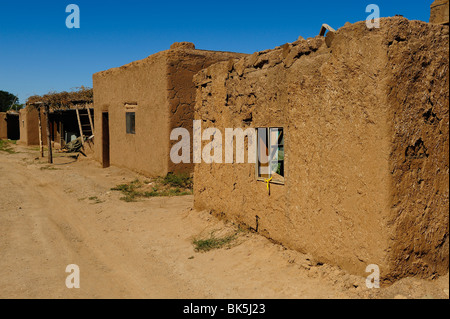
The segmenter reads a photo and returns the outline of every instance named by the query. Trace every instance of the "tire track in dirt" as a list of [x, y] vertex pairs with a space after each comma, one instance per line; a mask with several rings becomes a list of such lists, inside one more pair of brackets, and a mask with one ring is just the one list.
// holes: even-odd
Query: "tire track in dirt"
[[[145, 263], [144, 273], [134, 266], [144, 264], [138, 262], [141, 257], [134, 254], [131, 260], [122, 253], [128, 248], [118, 246], [98, 232], [98, 224], [86, 215], [82, 216], [79, 213], [86, 209], [63, 191], [57, 183], [53, 183], [44, 171], [25, 169], [8, 160], [9, 170], [5, 171], [2, 177], [3, 182], [8, 180], [14, 190], [20, 189], [21, 214], [8, 219], [9, 227], [3, 231], [2, 242], [6, 234], [10, 236], [5, 245], [12, 245], [9, 250], [9, 258], [13, 258], [14, 250], [27, 258], [19, 261], [26, 270], [25, 274], [20, 271], [15, 273], [28, 282], [26, 292], [21, 289], [16, 293], [23, 293], [31, 297], [38, 290], [40, 297], [77, 297], [81, 298], [102, 297], [130, 297], [161, 298], [186, 295], [167, 268], [157, 266], [158, 262]], [[80, 265], [83, 290], [68, 290], [65, 286], [65, 266], [74, 263]], [[12, 281], [6, 291], [14, 293]], [[41, 273], [38, 269], [44, 266], [47, 270]], [[17, 174], [17, 170], [21, 170], [23, 174]], [[27, 288], [35, 286], [37, 290]], [[2, 190], [7, 186], [2, 184]]]
[[[239, 243], [230, 248], [201, 253], [195, 252], [191, 241], [198, 236], [206, 236], [213, 231], [235, 231], [234, 226], [220, 221], [209, 214], [192, 210], [192, 196], [177, 198], [154, 198], [140, 202], [128, 203], [119, 200], [121, 194], [110, 191], [111, 187], [143, 177], [130, 171], [112, 167], [104, 170], [90, 160], [67, 164], [62, 159], [56, 158], [57, 163], [50, 167], [25, 148], [15, 147], [23, 153], [10, 155], [0, 154], [0, 298], [159, 298], [163, 299], [184, 298], [204, 299], [211, 298], [236, 298], [253, 299], [276, 298], [288, 299], [307, 298], [391, 298], [398, 297], [419, 298], [431, 296], [448, 299], [448, 276], [438, 281], [423, 281], [413, 278], [401, 281], [385, 289], [370, 291], [364, 288], [364, 278], [352, 276], [330, 265], [316, 265], [310, 257], [272, 243], [257, 234], [245, 233], [239, 237]], [[81, 290], [65, 288], [65, 267], [71, 263], [79, 264], [81, 273]]]

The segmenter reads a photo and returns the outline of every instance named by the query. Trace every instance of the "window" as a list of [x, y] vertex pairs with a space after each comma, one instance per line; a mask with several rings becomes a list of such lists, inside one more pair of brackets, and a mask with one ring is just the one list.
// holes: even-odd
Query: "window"
[[284, 183], [284, 133], [283, 128], [257, 128], [257, 176], [258, 180], [267, 180], [271, 179], [271, 182], [280, 183]]
[[135, 131], [135, 112], [127, 112], [126, 115], [126, 130], [127, 134], [136, 134]]

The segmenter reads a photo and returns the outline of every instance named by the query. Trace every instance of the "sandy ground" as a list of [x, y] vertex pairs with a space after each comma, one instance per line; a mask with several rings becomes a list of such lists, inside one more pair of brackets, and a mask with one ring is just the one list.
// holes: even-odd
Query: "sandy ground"
[[[431, 281], [412, 278], [402, 280], [391, 286], [378, 289], [366, 289], [365, 278], [350, 275], [339, 269], [328, 265], [317, 265], [309, 256], [285, 249], [254, 233], [242, 232], [231, 247], [203, 253], [195, 252], [192, 240], [215, 232], [222, 234], [235, 230], [234, 226], [218, 220], [206, 212], [198, 212], [192, 209], [193, 197], [155, 198], [129, 203], [120, 200], [121, 194], [110, 190], [113, 186], [143, 177], [131, 171], [114, 167], [103, 169], [93, 160], [81, 158], [77, 161], [67, 157], [57, 157], [52, 167], [39, 158], [36, 148], [14, 146], [17, 154], [9, 154], [0, 151], [0, 298], [96, 298], [229, 299], [382, 298], [449, 298], [449, 275]], [[68, 264], [76, 264], [80, 267], [81, 289], [68, 289], [65, 284], [68, 275], [65, 271]]]

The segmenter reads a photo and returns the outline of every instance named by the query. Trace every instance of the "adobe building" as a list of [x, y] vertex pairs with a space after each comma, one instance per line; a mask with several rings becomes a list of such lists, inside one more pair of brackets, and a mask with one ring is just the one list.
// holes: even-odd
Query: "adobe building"
[[1, 112], [0, 115], [0, 139], [2, 139], [7, 140], [5, 139], [14, 140], [19, 140], [20, 136], [19, 123], [19, 114], [16, 112], [9, 111], [7, 112]]
[[8, 139], [7, 134], [7, 127], [6, 116], [6, 112], [0, 112], [0, 140], [4, 140]]
[[[383, 280], [392, 281], [409, 275], [432, 276], [447, 274], [449, 262], [449, 27], [395, 17], [381, 19], [381, 29], [367, 29], [365, 22], [349, 24], [325, 36], [301, 40], [235, 60], [215, 64], [197, 74], [194, 79], [197, 87], [195, 118], [202, 121], [202, 128], [215, 127], [223, 133], [226, 128], [256, 129], [256, 146], [257, 162], [244, 164], [196, 163], [194, 177], [195, 208], [199, 210], [208, 210], [229, 220], [249, 226], [267, 237], [288, 247], [313, 256], [317, 262], [334, 264], [355, 274], [367, 276], [366, 267], [371, 264], [379, 265]], [[275, 150], [279, 153], [268, 166], [267, 159], [268, 150]]]
[[[20, 137], [19, 144], [27, 146], [34, 146], [40, 144], [39, 135], [39, 128], [38, 109], [27, 106], [19, 111], [19, 117]], [[45, 125], [46, 117], [43, 111], [41, 109], [41, 122], [42, 128], [43, 144], [47, 146], [46, 135], [47, 130]]]
[[193, 114], [195, 101], [195, 87], [192, 76], [202, 69], [214, 63], [244, 56], [238, 53], [197, 50], [192, 43], [183, 42], [173, 44], [169, 50], [157, 53], [143, 60], [134, 62], [124, 66], [97, 73], [93, 75], [94, 105], [96, 116], [94, 124], [96, 128], [95, 157], [105, 167], [111, 165], [128, 168], [152, 176], [164, 176], [170, 172], [193, 172], [193, 164], [172, 164], [170, 157], [171, 146], [177, 142], [170, 139], [172, 129], [182, 127], [192, 131]]
[[[94, 111], [91, 103], [81, 104], [83, 105], [50, 110], [49, 118], [50, 132], [50, 138], [54, 147], [61, 148], [67, 144], [78, 138], [82, 135], [88, 138], [94, 134], [93, 124], [94, 118]], [[40, 145], [39, 128], [39, 122], [38, 109], [28, 106], [20, 111], [20, 118], [19, 120], [21, 136], [19, 143], [27, 146]], [[42, 139], [43, 145], [48, 145], [47, 138], [46, 115], [43, 109], [40, 109], [41, 121]]]
[[435, 0], [432, 4], [431, 6], [430, 23], [437, 24], [445, 25], [449, 25], [449, 0]]
[[50, 121], [51, 139], [55, 143], [57, 147], [63, 147], [67, 144], [83, 136], [84, 139], [88, 138], [94, 135], [94, 130], [93, 123], [95, 118], [93, 104], [89, 103], [62, 109], [56, 109], [51, 111], [49, 117]]

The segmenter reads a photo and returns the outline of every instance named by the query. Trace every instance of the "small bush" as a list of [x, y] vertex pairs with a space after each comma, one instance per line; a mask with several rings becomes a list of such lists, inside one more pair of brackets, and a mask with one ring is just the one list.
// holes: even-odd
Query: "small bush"
[[237, 237], [237, 233], [220, 238], [216, 238], [213, 233], [211, 233], [210, 238], [204, 239], [198, 239], [193, 241], [194, 247], [195, 245], [195, 250], [199, 252], [206, 252], [215, 249], [220, 249], [234, 241]]

